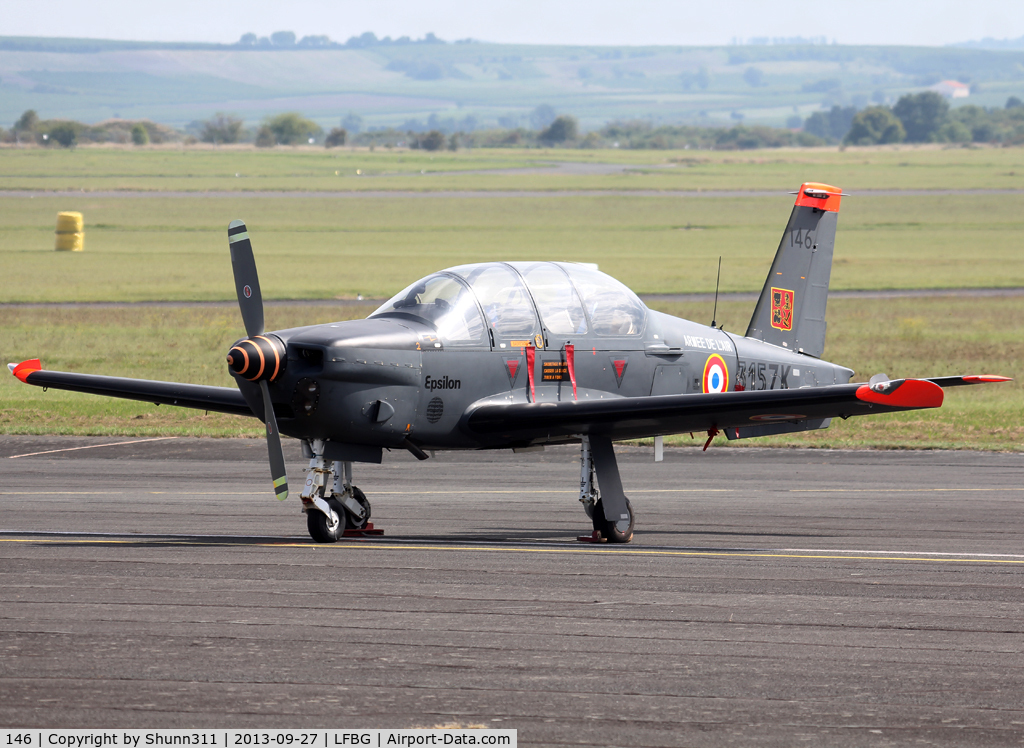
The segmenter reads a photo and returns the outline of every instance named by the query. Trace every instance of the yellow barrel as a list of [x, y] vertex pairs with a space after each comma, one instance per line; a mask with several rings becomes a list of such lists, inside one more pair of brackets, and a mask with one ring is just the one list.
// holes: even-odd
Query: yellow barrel
[[83, 217], [80, 212], [60, 212], [57, 217], [55, 250], [60, 251], [84, 251], [84, 226]]

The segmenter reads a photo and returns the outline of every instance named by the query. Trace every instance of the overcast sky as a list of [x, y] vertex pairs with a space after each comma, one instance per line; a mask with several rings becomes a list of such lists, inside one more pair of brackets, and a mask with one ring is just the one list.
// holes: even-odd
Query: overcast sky
[[627, 45], [662, 44], [729, 44], [734, 38], [820, 36], [846, 44], [890, 44], [939, 45], [985, 37], [1016, 38], [1024, 35], [1024, 3], [1019, 0], [791, 0], [635, 0], [631, 2], [600, 0], [381, 0], [179, 0], [157, 3], [134, 0], [0, 0], [0, 36], [57, 36], [147, 40], [232, 42], [248, 30], [264, 36], [278, 30], [292, 30], [299, 35], [324, 34], [339, 42], [368, 30], [381, 35], [420, 37], [430, 31], [447, 40], [470, 38], [496, 42]]

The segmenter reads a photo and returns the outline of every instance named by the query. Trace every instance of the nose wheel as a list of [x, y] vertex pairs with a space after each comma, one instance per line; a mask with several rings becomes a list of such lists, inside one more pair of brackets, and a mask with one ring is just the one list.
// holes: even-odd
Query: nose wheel
[[329, 517], [325, 512], [312, 509], [306, 512], [307, 520], [307, 528], [311, 538], [317, 543], [331, 543], [335, 542], [344, 536], [346, 530], [362, 531], [367, 529], [371, 512], [370, 502], [358, 487], [351, 486], [351, 499], [356, 502], [361, 510], [362, 516], [358, 516], [348, 509], [338, 498], [332, 497], [323, 501], [333, 513]]

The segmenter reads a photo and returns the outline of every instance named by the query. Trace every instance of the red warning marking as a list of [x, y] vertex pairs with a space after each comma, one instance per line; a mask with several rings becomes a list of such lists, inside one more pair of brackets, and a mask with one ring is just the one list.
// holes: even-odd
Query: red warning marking
[[250, 298], [252, 294], [251, 286], [247, 285], [243, 287], [243, 293], [245, 297], [246, 298]]
[[513, 380], [515, 380], [519, 364], [518, 360], [507, 360], [506, 363], [508, 369], [509, 377]]
[[617, 360], [613, 362], [615, 369], [617, 378], [621, 379], [623, 375], [625, 367], [627, 362], [623, 360]]

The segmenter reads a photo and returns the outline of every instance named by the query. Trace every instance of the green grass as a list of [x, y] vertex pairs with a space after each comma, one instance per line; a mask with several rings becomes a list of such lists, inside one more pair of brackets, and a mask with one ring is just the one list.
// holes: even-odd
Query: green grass
[[[506, 259], [550, 259], [593, 262], [640, 293], [705, 292], [713, 290], [718, 256], [723, 256], [722, 291], [759, 291], [787, 220], [793, 198], [782, 193], [777, 197], [725, 198], [586, 196], [471, 198], [202, 198], [0, 197], [0, 264], [5, 269], [0, 301], [230, 300], [234, 295], [226, 237], [226, 224], [236, 217], [248, 221], [266, 298], [386, 298], [432, 270], [467, 262]], [[840, 216], [832, 283], [833, 289], [928, 288], [971, 286], [1024, 286], [1024, 256], [1020, 241], [1024, 226], [1021, 195], [990, 194], [845, 198]], [[53, 227], [58, 210], [81, 210], [86, 220], [86, 250], [80, 254], [53, 252]]]
[[[250, 147], [194, 148], [153, 146], [148, 148], [88, 147], [71, 150], [7, 147], [0, 149], [0, 190], [95, 190], [250, 191], [493, 190], [794, 190], [804, 181], [824, 181], [850, 191], [870, 189], [1024, 189], [1024, 149], [901, 146], [865, 149], [780, 149], [757, 151], [649, 151], [557, 149], [480, 149], [459, 152], [375, 151], [304, 147], [257, 150]], [[570, 161], [625, 164], [636, 169], [611, 175], [519, 174], [479, 174], [478, 170], [536, 168], [543, 161]]]
[[[739, 445], [787, 445], [829, 447], [1024, 449], [1024, 385], [1024, 298], [932, 298], [891, 300], [837, 299], [830, 303], [826, 359], [854, 367], [859, 382], [882, 370], [892, 377], [935, 376], [957, 373], [994, 373], [1017, 377], [1014, 383], [948, 390], [943, 409], [836, 421], [829, 430], [785, 437], [735, 442]], [[40, 356], [47, 369], [232, 386], [223, 361], [226, 349], [243, 332], [235, 308], [142, 308], [132, 309], [5, 309], [0, 335], [0, 348], [5, 362]], [[256, 420], [91, 396], [26, 386], [9, 375], [0, 377], [0, 433], [53, 434], [260, 436], [263, 430]], [[267, 308], [267, 326], [272, 329], [365, 316], [365, 307], [296, 306]], [[718, 317], [729, 330], [744, 330], [752, 305], [730, 302], [720, 304]], [[710, 311], [705, 304], [662, 304], [661, 310], [705, 322]], [[688, 435], [669, 443], [691, 443]]]

